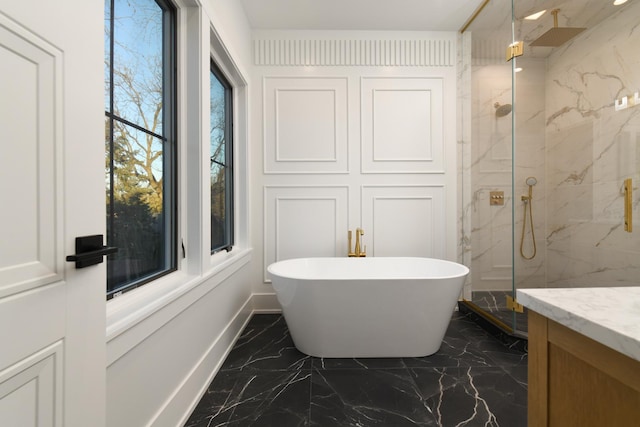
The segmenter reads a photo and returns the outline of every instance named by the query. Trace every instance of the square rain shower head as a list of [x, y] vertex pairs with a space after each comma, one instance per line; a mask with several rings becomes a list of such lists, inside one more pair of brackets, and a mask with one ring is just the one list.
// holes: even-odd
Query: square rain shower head
[[558, 47], [585, 30], [587, 28], [567, 27], [553, 27], [531, 43], [530, 46]]
[[558, 47], [585, 30], [587, 28], [569, 27], [558, 27], [558, 17], [559, 9], [554, 9], [551, 13], [554, 18], [554, 26], [531, 43], [530, 46]]

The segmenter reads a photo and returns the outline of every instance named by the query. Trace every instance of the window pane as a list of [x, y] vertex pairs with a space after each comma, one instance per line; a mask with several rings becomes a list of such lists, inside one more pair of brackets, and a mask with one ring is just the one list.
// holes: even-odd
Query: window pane
[[112, 203], [111, 198], [112, 178], [111, 171], [112, 173], [111, 162], [111, 126], [112, 120], [108, 118], [105, 118], [105, 173], [106, 193], [107, 219], [111, 214], [111, 207]]
[[211, 123], [210, 140], [211, 158], [212, 168], [214, 163], [225, 164], [225, 152], [224, 148], [226, 120], [225, 89], [216, 76], [212, 73], [210, 73], [211, 92], [210, 97], [211, 110], [210, 125]]
[[175, 269], [176, 264], [175, 235], [175, 122], [174, 112], [175, 62], [175, 11], [163, 0], [105, 0], [105, 160], [107, 244], [119, 248], [118, 252], [107, 259], [107, 296], [130, 289]]
[[216, 170], [212, 167], [211, 178], [211, 249], [213, 250], [225, 247], [228, 241], [226, 231], [226, 198], [225, 177], [224, 168], [221, 167]]
[[159, 135], [162, 135], [163, 58], [162, 54], [163, 32], [163, 11], [154, 0], [128, 0], [126, 1], [116, 1], [114, 13], [113, 92], [114, 114]]
[[111, 79], [110, 75], [111, 61], [111, 5], [109, 0], [106, 0], [104, 12], [105, 17], [104, 28], [105, 33], [104, 48], [105, 60], [104, 58], [105, 98], [105, 111], [110, 111], [110, 101]]
[[108, 200], [107, 223], [107, 230], [110, 237], [109, 245], [118, 247], [119, 251], [109, 259], [108, 291], [116, 290], [120, 286], [125, 285], [166, 268], [164, 221], [163, 190], [163, 148], [161, 140], [114, 120], [113, 159], [113, 168], [112, 199]]
[[230, 148], [231, 132], [230, 124], [232, 111], [230, 107], [231, 91], [230, 85], [225, 81], [221, 81], [221, 76], [213, 71], [210, 74], [210, 154], [211, 208], [211, 250], [214, 251], [230, 247], [232, 243], [232, 225], [231, 156]]

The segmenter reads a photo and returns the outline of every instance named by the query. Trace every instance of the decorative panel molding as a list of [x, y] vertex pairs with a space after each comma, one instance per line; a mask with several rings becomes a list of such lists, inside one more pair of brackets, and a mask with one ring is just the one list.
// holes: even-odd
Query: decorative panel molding
[[263, 82], [264, 163], [264, 173], [348, 173], [348, 141], [347, 78], [276, 78], [266, 77]]
[[364, 244], [368, 247], [367, 251], [372, 256], [408, 256], [446, 258], [446, 249], [445, 234], [446, 224], [444, 190], [444, 186], [362, 186], [362, 224], [365, 231], [365, 239]]
[[266, 267], [271, 263], [285, 259], [307, 257], [330, 257], [346, 255], [346, 241], [348, 222], [348, 186], [265, 186], [264, 191], [264, 277], [267, 282]]
[[317, 161], [336, 162], [337, 135], [336, 128], [336, 90], [309, 90], [299, 89], [293, 90], [276, 90], [275, 120], [276, 162], [310, 162]]
[[55, 396], [63, 396], [62, 355], [64, 344], [60, 341], [9, 367], [0, 372], [0, 418], [2, 425], [13, 426], [24, 425], [43, 426], [62, 426], [62, 399]]
[[361, 157], [362, 173], [444, 173], [443, 79], [439, 78], [361, 78]]
[[430, 67], [454, 67], [456, 62], [455, 42], [449, 39], [411, 40], [401, 40], [395, 39], [375, 40], [353, 39], [349, 40], [309, 39], [254, 39], [254, 64], [262, 66], [407, 66]]
[[9, 109], [4, 109], [0, 115], [3, 142], [0, 146], [0, 169], [5, 177], [12, 178], [0, 180], [0, 190], [5, 206], [0, 211], [0, 225], [1, 229], [0, 254], [0, 298], [60, 280], [62, 268], [60, 252], [62, 248], [61, 234], [62, 222], [60, 207], [55, 201], [61, 197], [61, 185], [62, 115], [62, 53], [39, 37], [0, 15], [0, 62], [5, 68], [15, 70], [0, 79], [0, 92], [4, 98], [15, 100]]

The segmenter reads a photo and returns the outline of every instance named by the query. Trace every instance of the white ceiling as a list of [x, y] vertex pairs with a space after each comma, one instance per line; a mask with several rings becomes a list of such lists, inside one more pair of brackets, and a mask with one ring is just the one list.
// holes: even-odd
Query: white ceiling
[[[243, 6], [251, 27], [255, 29], [325, 30], [402, 31], [459, 31], [484, 0], [240, 0]], [[473, 33], [473, 58], [504, 58], [506, 47], [513, 40], [524, 40], [528, 57], [546, 57], [555, 49], [548, 47], [529, 47], [530, 43], [554, 25], [549, 10], [560, 8], [559, 26], [581, 27], [592, 28], [615, 12], [620, 11], [636, 0], [632, 0], [623, 6], [613, 6], [613, 0], [516, 0], [514, 14], [516, 19], [512, 28], [511, 0], [491, 0], [468, 29]], [[548, 12], [535, 22], [522, 19], [527, 15], [544, 9]]]
[[459, 31], [483, 0], [240, 0], [243, 6], [251, 27], [255, 29], [342, 30], [380, 30], [413, 31]]

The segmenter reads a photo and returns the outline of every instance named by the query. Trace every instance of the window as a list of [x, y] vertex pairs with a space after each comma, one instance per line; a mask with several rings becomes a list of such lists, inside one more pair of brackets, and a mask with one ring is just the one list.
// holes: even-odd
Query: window
[[233, 211], [233, 151], [232, 136], [233, 132], [232, 121], [233, 110], [232, 105], [232, 86], [212, 60], [210, 76], [210, 165], [211, 217], [211, 253], [223, 250], [231, 250], [234, 240]]
[[176, 269], [176, 193], [175, 166], [176, 162], [175, 117], [175, 11], [171, 5], [163, 0], [105, 0], [105, 148], [107, 245], [120, 248], [118, 252], [107, 259], [107, 297], [109, 298], [148, 282]]

